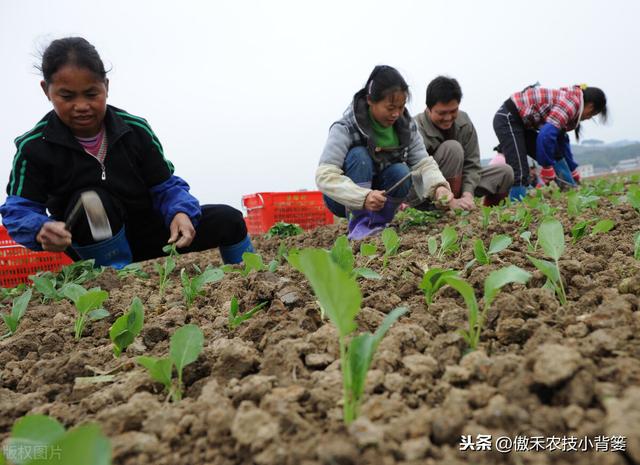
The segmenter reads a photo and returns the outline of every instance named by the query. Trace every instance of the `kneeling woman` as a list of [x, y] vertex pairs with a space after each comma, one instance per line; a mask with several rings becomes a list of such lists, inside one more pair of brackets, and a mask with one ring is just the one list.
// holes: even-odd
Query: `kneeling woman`
[[392, 220], [399, 205], [403, 202], [416, 205], [427, 199], [438, 199], [442, 205], [447, 205], [453, 197], [448, 184], [434, 159], [428, 155], [421, 137], [414, 122], [405, 106], [409, 95], [407, 83], [396, 69], [389, 66], [376, 66], [369, 77], [364, 88], [358, 91], [343, 116], [330, 127], [329, 134], [316, 174], [317, 187], [323, 192], [326, 205], [335, 215], [349, 218], [349, 239], [361, 239], [379, 232]]

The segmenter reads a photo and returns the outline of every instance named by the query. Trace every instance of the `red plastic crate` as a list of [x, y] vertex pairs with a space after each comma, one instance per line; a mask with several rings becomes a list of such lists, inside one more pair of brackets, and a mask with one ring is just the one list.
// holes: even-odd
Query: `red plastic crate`
[[277, 222], [284, 222], [296, 224], [306, 230], [329, 224], [334, 224], [334, 216], [325, 206], [321, 191], [299, 191], [297, 192], [262, 192], [243, 196], [242, 202], [248, 214], [245, 220], [249, 234], [256, 234], [265, 233]]
[[74, 262], [65, 253], [41, 252], [34, 252], [18, 244], [10, 238], [6, 228], [0, 226], [0, 286], [5, 288], [14, 287], [21, 283], [29, 281], [27, 277], [41, 271], [58, 271], [64, 266]]

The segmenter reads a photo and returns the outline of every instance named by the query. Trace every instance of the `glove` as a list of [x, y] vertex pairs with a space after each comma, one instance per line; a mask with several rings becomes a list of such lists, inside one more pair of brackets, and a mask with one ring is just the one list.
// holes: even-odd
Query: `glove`
[[548, 184], [555, 179], [556, 175], [554, 168], [552, 166], [548, 167], [542, 167], [540, 171], [540, 177], [542, 181], [544, 184]]
[[572, 171], [571, 175], [575, 182], [579, 184], [581, 180], [581, 177], [579, 171], [578, 173], [578, 169], [576, 169]]

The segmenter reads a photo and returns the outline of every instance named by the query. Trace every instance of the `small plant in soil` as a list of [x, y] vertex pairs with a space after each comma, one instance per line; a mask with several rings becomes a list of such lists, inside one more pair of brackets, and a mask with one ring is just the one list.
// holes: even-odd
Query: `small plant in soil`
[[437, 253], [437, 257], [441, 259], [448, 254], [452, 254], [459, 251], [459, 246], [457, 242], [458, 238], [458, 235], [454, 227], [448, 226], [443, 229], [441, 236], [441, 241], [440, 246]]
[[396, 255], [398, 251], [400, 243], [400, 239], [398, 235], [393, 228], [385, 228], [382, 234], [382, 240], [385, 250], [383, 257], [383, 268], [386, 268], [390, 257]]
[[180, 276], [182, 285], [182, 290], [185, 303], [187, 309], [191, 308], [195, 300], [199, 296], [204, 295], [203, 285], [223, 280], [224, 272], [220, 269], [209, 266], [202, 272], [198, 266], [194, 265], [196, 273], [194, 277], [190, 278], [185, 268], [181, 270]]
[[[109, 440], [101, 431], [100, 427], [95, 424], [84, 424], [67, 431], [56, 419], [43, 415], [27, 415], [16, 421], [11, 430], [11, 434], [4, 448], [6, 458], [11, 464], [20, 465], [111, 465], [111, 445]], [[0, 463], [4, 463], [2, 454], [0, 451]]]
[[595, 235], [609, 232], [615, 226], [615, 222], [609, 219], [605, 219], [597, 222], [593, 227], [591, 231], [590, 236], [595, 236]]
[[360, 276], [369, 279], [382, 279], [379, 274], [367, 267], [355, 267], [355, 258], [353, 254], [351, 246], [346, 236], [338, 236], [330, 252], [331, 259], [342, 269], [351, 276]]
[[481, 208], [481, 213], [482, 217], [481, 222], [482, 229], [486, 230], [490, 224], [491, 218], [493, 211], [493, 207], [483, 206]]
[[243, 277], [247, 276], [253, 271], [257, 272], [266, 270], [267, 268], [264, 263], [261, 255], [256, 253], [246, 252], [242, 254], [242, 258], [244, 265], [244, 269], [240, 272]]
[[485, 323], [488, 310], [503, 286], [509, 283], [517, 283], [524, 284], [530, 279], [531, 274], [520, 268], [514, 265], [507, 267], [494, 271], [485, 279], [484, 286], [484, 291], [483, 306], [481, 311], [476, 299], [473, 287], [462, 278], [455, 276], [449, 276], [444, 278], [445, 283], [449, 285], [462, 295], [468, 310], [468, 330], [459, 330], [471, 350], [476, 350], [479, 342], [481, 333]]
[[413, 227], [423, 226], [437, 221], [443, 215], [438, 211], [423, 211], [412, 208], [408, 208], [397, 213], [395, 219], [399, 224], [399, 229], [403, 232]]
[[0, 288], [0, 301], [4, 301], [5, 299], [18, 297], [25, 291], [27, 287], [25, 283], [21, 283], [17, 286], [12, 288]]
[[521, 233], [519, 237], [524, 240], [527, 245], [527, 251], [531, 252], [535, 252], [537, 248], [537, 240], [535, 244], [531, 242], [531, 237], [532, 233], [529, 231], [525, 231]]
[[343, 377], [343, 420], [347, 425], [358, 417], [360, 407], [363, 397], [367, 373], [378, 345], [388, 330], [396, 320], [406, 312], [407, 308], [396, 308], [386, 316], [382, 324], [375, 334], [365, 333], [353, 336], [356, 326], [355, 319], [360, 310], [362, 296], [357, 282], [336, 264], [326, 252], [320, 249], [306, 249], [300, 252], [299, 261], [300, 268], [307, 278], [320, 304], [338, 330], [342, 373]]
[[94, 288], [87, 290], [81, 286], [76, 284], [70, 284], [64, 287], [64, 296], [73, 302], [79, 315], [75, 320], [74, 327], [76, 340], [80, 339], [87, 321], [96, 321], [104, 318], [110, 315], [108, 311], [102, 307], [103, 303], [109, 296], [108, 292], [98, 288]]
[[149, 274], [143, 271], [140, 263], [132, 263], [127, 265], [121, 269], [116, 271], [118, 278], [123, 279], [129, 276], [133, 276], [140, 279], [149, 279]]
[[554, 219], [547, 219], [540, 224], [537, 234], [539, 242], [547, 257], [551, 258], [553, 262], [528, 256], [533, 265], [547, 277], [547, 281], [544, 287], [553, 290], [556, 294], [561, 305], [566, 305], [566, 295], [560, 271], [558, 262], [565, 249], [564, 231], [561, 223]]
[[640, 188], [634, 185], [630, 187], [630, 188], [626, 195], [628, 203], [636, 210], [636, 212], [640, 213]]
[[113, 350], [115, 357], [119, 357], [141, 332], [144, 322], [144, 311], [142, 303], [138, 297], [134, 297], [127, 313], [117, 318], [111, 327], [109, 332], [110, 338], [113, 343]]
[[586, 220], [579, 222], [572, 227], [570, 232], [572, 237], [572, 243], [574, 244], [585, 236], [587, 232], [588, 225], [596, 221], [592, 219], [593, 220]]
[[179, 254], [177, 251], [175, 244], [171, 244], [164, 246], [162, 250], [168, 255], [163, 264], [155, 263], [154, 267], [159, 276], [159, 287], [160, 295], [163, 296], [167, 285], [170, 274], [173, 272], [176, 266], [176, 260]]
[[476, 239], [473, 244], [474, 258], [471, 263], [475, 261], [482, 265], [488, 265], [491, 261], [491, 255], [494, 255], [504, 250], [510, 246], [512, 242], [511, 236], [503, 235], [495, 235], [491, 240], [488, 251], [485, 247], [482, 239]]
[[16, 333], [20, 321], [27, 309], [30, 300], [32, 296], [32, 289], [28, 289], [21, 295], [13, 299], [12, 304], [12, 309], [10, 314], [2, 314], [2, 318], [9, 332], [0, 337], [0, 340], [11, 336]]
[[[196, 361], [203, 348], [204, 336], [198, 325], [189, 324], [177, 329], [171, 338], [169, 356], [161, 358], [146, 356], [140, 356], [136, 358], [137, 362], [148, 370], [149, 374], [154, 380], [163, 384], [168, 394], [167, 398], [175, 402], [181, 401], [183, 392], [183, 371], [184, 367]], [[177, 380], [173, 380], [173, 368], [175, 367], [177, 374]]]
[[427, 306], [432, 304], [434, 295], [441, 287], [445, 285], [445, 278], [452, 276], [458, 276], [458, 271], [452, 269], [432, 268], [426, 271], [419, 287], [423, 292], [425, 296], [425, 301]]
[[244, 313], [240, 313], [239, 304], [237, 298], [233, 295], [230, 305], [228, 323], [228, 329], [233, 330], [244, 322], [252, 318], [255, 314], [266, 306], [269, 302], [263, 302]]
[[301, 234], [305, 231], [297, 224], [292, 224], [284, 222], [277, 222], [270, 228], [266, 235], [267, 238], [278, 237], [289, 237]]
[[636, 260], [640, 260], [640, 232], [639, 232], [634, 235], [634, 257]]
[[62, 268], [59, 274], [56, 275], [56, 287], [60, 288], [67, 284], [73, 283], [76, 284], [81, 285], [88, 281], [95, 279], [103, 273], [106, 268], [104, 267], [96, 267], [93, 258], [88, 260], [83, 260], [75, 262]]

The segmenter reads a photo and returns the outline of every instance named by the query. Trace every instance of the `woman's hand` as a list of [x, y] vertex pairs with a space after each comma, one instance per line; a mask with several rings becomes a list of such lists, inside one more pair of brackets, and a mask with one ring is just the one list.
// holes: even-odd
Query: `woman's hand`
[[170, 237], [168, 241], [169, 245], [175, 242], [177, 248], [181, 248], [189, 246], [192, 242], [195, 236], [195, 229], [188, 215], [179, 211], [174, 217], [170, 225]]
[[67, 230], [64, 222], [56, 221], [45, 222], [36, 236], [36, 240], [42, 245], [43, 250], [53, 252], [62, 252], [68, 248], [71, 244], [72, 238], [71, 232]]
[[377, 190], [371, 190], [366, 196], [364, 204], [364, 208], [369, 211], [378, 211], [382, 209], [387, 199], [383, 191]]
[[470, 192], [464, 192], [460, 198], [451, 200], [450, 204], [450, 208], [455, 209], [460, 209], [468, 211], [474, 210], [476, 208], [473, 196]]
[[452, 192], [446, 187], [442, 186], [436, 188], [435, 195], [435, 203], [437, 207], [443, 209], [447, 208], [451, 208], [451, 204], [454, 199]]

